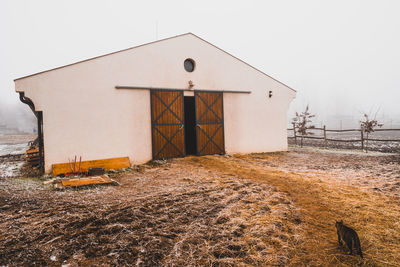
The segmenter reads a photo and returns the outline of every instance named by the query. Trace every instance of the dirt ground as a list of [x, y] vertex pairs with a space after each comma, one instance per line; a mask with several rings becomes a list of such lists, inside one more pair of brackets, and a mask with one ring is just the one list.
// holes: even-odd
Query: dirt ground
[[[291, 148], [290, 152], [224, 156], [189, 157], [139, 166], [121, 174], [112, 174], [121, 186], [97, 187], [57, 191], [43, 185], [42, 180], [30, 178], [0, 178], [0, 265], [20, 266], [25, 265], [59, 265], [72, 266], [83, 265], [196, 266], [200, 265], [217, 266], [264, 266], [268, 265], [307, 266], [324, 266], [331, 265], [350, 266], [362, 263], [367, 266], [396, 266], [400, 261], [400, 208], [399, 203], [400, 155], [391, 155], [310, 149]], [[364, 262], [359, 257], [347, 255], [347, 251], [338, 245], [334, 223], [341, 218], [359, 234], [364, 255]]]
[[400, 203], [400, 154], [394, 154], [374, 152], [365, 152], [354, 150], [341, 150], [306, 147], [301, 148], [296, 146], [292, 146], [289, 153], [285, 153], [284, 156], [266, 157], [262, 154], [259, 158], [256, 154], [251, 155], [252, 160], [264, 166], [275, 168], [287, 172], [292, 172], [298, 174], [317, 177], [326, 181], [339, 181], [343, 184], [349, 185], [364, 189], [383, 192], [387, 195], [394, 197]]
[[36, 138], [36, 135], [30, 134], [0, 134], [0, 177], [9, 177], [20, 176], [27, 172], [31, 172], [24, 166], [25, 151], [29, 148], [28, 143]]

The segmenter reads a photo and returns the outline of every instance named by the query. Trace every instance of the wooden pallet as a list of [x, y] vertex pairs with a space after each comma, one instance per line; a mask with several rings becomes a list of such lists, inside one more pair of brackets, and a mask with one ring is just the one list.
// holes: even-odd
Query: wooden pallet
[[26, 155], [25, 156], [26, 160], [31, 166], [35, 166], [40, 164], [39, 149], [37, 148], [33, 148], [35, 149], [30, 149], [26, 151]]

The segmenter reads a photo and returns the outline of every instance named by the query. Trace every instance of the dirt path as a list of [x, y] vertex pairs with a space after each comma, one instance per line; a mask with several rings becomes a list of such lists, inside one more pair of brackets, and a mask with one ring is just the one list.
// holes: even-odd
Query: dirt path
[[[266, 183], [275, 187], [289, 196], [296, 206], [301, 209], [304, 233], [304, 242], [298, 245], [289, 263], [294, 266], [300, 265], [317, 266], [335, 265], [350, 266], [360, 263], [359, 257], [345, 255], [343, 251], [338, 247], [336, 233], [334, 224], [336, 220], [343, 219], [345, 223], [356, 229], [360, 237], [365, 260], [363, 264], [374, 266], [396, 266], [400, 261], [400, 226], [399, 222], [400, 214], [400, 208], [391, 197], [378, 193], [362, 191], [355, 187], [342, 183], [296, 173], [283, 171], [268, 167], [259, 162], [252, 160], [251, 154], [246, 156], [222, 157], [215, 156], [201, 157], [189, 157], [181, 160], [199, 164], [204, 167], [225, 174], [237, 175], [249, 180]], [[264, 154], [267, 159], [271, 154]]]

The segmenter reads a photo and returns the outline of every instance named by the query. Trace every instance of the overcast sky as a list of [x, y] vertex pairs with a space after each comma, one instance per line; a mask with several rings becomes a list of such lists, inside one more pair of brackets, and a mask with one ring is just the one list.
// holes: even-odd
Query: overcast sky
[[14, 91], [13, 79], [26, 75], [129, 47], [188, 32], [192, 32], [297, 90], [297, 98], [292, 102], [289, 116], [309, 103], [311, 111], [319, 115], [319, 120], [325, 120], [332, 115], [360, 117], [361, 112], [380, 112], [386, 119], [398, 120], [400, 115], [400, 1], [337, 0], [327, 1], [316, 0], [244, 1], [110, 1], [0, 0], [0, 109], [11, 106], [22, 112], [30, 112], [24, 104], [19, 104], [18, 96]]

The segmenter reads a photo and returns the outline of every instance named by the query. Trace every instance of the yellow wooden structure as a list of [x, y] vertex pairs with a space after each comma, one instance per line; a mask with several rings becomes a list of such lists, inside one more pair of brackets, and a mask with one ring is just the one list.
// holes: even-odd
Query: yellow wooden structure
[[77, 187], [81, 186], [92, 185], [99, 185], [112, 184], [117, 183], [105, 175], [100, 176], [86, 177], [79, 178], [59, 179], [52, 182], [55, 186], [55, 188]]
[[[122, 157], [118, 158], [113, 158], [97, 160], [83, 161], [80, 164], [80, 171], [87, 170], [90, 168], [104, 168], [106, 172], [107, 171], [111, 169], [121, 169], [130, 167], [130, 162], [129, 157]], [[53, 176], [56, 176], [60, 174], [70, 173], [74, 171], [72, 170], [71, 169], [71, 163], [60, 163], [56, 164], [52, 164], [52, 170]]]

